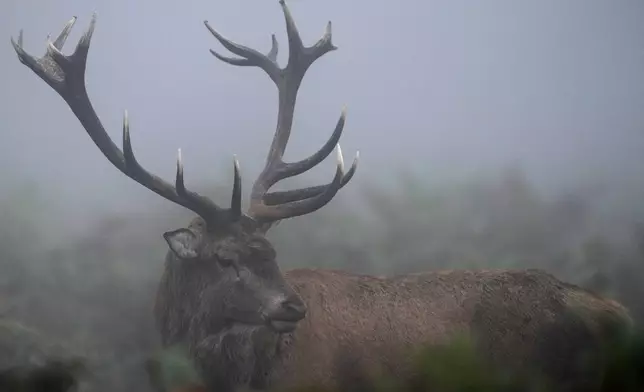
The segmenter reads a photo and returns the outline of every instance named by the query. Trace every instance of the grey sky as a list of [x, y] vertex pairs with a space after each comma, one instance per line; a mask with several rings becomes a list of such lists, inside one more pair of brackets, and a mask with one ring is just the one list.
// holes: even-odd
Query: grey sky
[[[288, 159], [299, 159], [317, 149], [330, 134], [344, 104], [348, 106], [348, 120], [342, 142], [347, 161], [359, 148], [363, 160], [354, 184], [376, 174], [392, 178], [398, 168], [413, 168], [429, 180], [453, 173], [466, 173], [511, 162], [520, 162], [541, 182], [559, 184], [595, 176], [630, 179], [644, 185], [642, 154], [644, 150], [644, 3], [640, 0], [583, 0], [391, 1], [293, 0], [289, 4], [306, 44], [311, 44], [320, 37], [328, 20], [333, 22], [334, 42], [340, 49], [324, 56], [309, 71], [300, 92]], [[277, 32], [282, 65], [287, 54], [283, 18], [276, 0], [197, 1], [56, 0], [3, 0], [0, 6], [0, 62], [3, 71], [0, 112], [5, 137], [0, 156], [3, 180], [19, 177], [38, 181], [54, 195], [63, 195], [62, 209], [102, 207], [106, 212], [148, 197], [148, 192], [122, 175], [100, 154], [61, 98], [18, 61], [8, 39], [23, 27], [26, 51], [40, 56], [44, 52], [47, 33], [56, 34], [72, 15], [80, 17], [66, 47], [69, 54], [94, 11], [98, 11], [98, 21], [89, 56], [87, 79], [89, 93], [101, 119], [118, 144], [123, 110], [130, 111], [132, 137], [136, 155], [145, 167], [170, 180], [173, 176], [176, 148], [183, 148], [187, 183], [229, 170], [232, 153], [237, 153], [247, 178], [257, 175], [272, 136], [276, 113], [276, 93], [269, 79], [258, 69], [233, 67], [218, 61], [207, 52], [211, 48], [226, 53], [202, 24], [205, 18], [226, 37], [264, 51], [270, 47], [270, 33]], [[331, 158], [311, 178], [331, 178], [333, 171]]]

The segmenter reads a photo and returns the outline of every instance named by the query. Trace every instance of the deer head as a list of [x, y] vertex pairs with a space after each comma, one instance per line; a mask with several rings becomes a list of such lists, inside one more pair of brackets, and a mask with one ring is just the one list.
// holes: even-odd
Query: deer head
[[[98, 148], [111, 163], [128, 177], [161, 196], [198, 214], [189, 227], [163, 233], [170, 250], [166, 270], [172, 269], [174, 277], [185, 285], [181, 289], [192, 293], [195, 305], [207, 294], [215, 302], [220, 326], [237, 323], [268, 326], [278, 332], [291, 331], [307, 311], [301, 300], [284, 280], [277, 263], [275, 251], [265, 235], [272, 224], [281, 220], [310, 213], [326, 205], [352, 177], [357, 167], [358, 154], [346, 173], [339, 142], [345, 123], [344, 109], [330, 138], [317, 152], [298, 162], [284, 162], [283, 156], [290, 136], [298, 89], [308, 68], [321, 56], [336, 49], [332, 42], [330, 21], [323, 36], [314, 46], [305, 47], [287, 6], [282, 0], [281, 5], [285, 19], [289, 50], [288, 64], [281, 69], [277, 63], [278, 44], [273, 34], [271, 51], [265, 54], [226, 39], [205, 21], [205, 26], [223, 46], [238, 57], [225, 57], [211, 50], [215, 57], [231, 65], [257, 67], [263, 70], [276, 85], [279, 97], [277, 126], [264, 168], [252, 187], [249, 209], [242, 213], [242, 194], [239, 162], [234, 158], [234, 178], [230, 208], [222, 208], [210, 199], [187, 189], [184, 183], [183, 166], [179, 149], [174, 185], [149, 172], [139, 164], [132, 149], [127, 111], [123, 121], [123, 146], [122, 151], [109, 137], [90, 102], [85, 85], [86, 61], [96, 21], [96, 14], [71, 55], [62, 54], [62, 48], [76, 20], [72, 17], [55, 40], [49, 40], [45, 56], [37, 58], [23, 50], [22, 30], [17, 41], [11, 40], [20, 61], [42, 79], [63, 98]], [[333, 180], [325, 185], [285, 191], [269, 191], [279, 180], [305, 173], [326, 158], [335, 147], [337, 154], [337, 166]]]

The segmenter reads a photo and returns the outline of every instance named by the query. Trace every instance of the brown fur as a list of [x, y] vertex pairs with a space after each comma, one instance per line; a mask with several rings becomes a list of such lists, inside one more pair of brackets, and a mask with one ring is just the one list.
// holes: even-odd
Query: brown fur
[[[488, 362], [522, 374], [528, 371], [553, 381], [560, 391], [588, 391], [597, 385], [601, 355], [584, 370], [578, 365], [588, 353], [597, 354], [616, 328], [630, 326], [632, 322], [627, 310], [619, 304], [559, 280], [540, 270], [455, 270], [426, 272], [385, 278], [331, 270], [295, 269], [281, 275], [276, 265], [275, 252], [267, 241], [249, 223], [229, 233], [210, 234], [206, 238], [207, 254], [198, 260], [179, 260], [173, 253], [169, 253], [155, 308], [157, 323], [165, 345], [185, 343], [210, 390], [226, 391], [244, 387], [259, 389], [300, 387], [305, 386], [336, 388], [348, 368], [363, 371], [368, 377], [384, 374], [402, 377], [410, 376], [410, 357], [423, 346], [447, 343], [453, 338], [464, 335], [473, 339], [477, 351]], [[242, 302], [249, 313], [257, 312], [278, 293], [300, 298], [307, 306], [306, 316], [292, 333], [278, 333], [260, 324], [232, 322], [225, 325], [219, 321], [229, 308], [238, 308], [242, 305], [224, 301], [232, 287], [216, 261], [219, 255], [240, 252], [239, 265], [255, 266], [259, 263], [272, 272], [255, 271], [253, 278], [265, 283], [246, 283], [245, 289], [231, 297], [253, 296], [259, 303]], [[260, 254], [244, 252], [247, 243], [263, 240]], [[198, 218], [190, 227], [203, 230]]]
[[631, 320], [627, 310], [616, 302], [598, 297], [575, 286], [563, 283], [547, 273], [537, 270], [513, 271], [508, 270], [486, 271], [457, 270], [428, 272], [387, 278], [353, 275], [340, 271], [299, 269], [286, 272], [287, 279], [308, 305], [309, 312], [294, 334], [283, 339], [288, 345], [284, 353], [283, 366], [274, 381], [281, 387], [304, 384], [335, 386], [337, 353], [352, 353], [357, 362], [353, 364], [371, 372], [385, 370], [399, 376], [407, 376], [410, 354], [422, 344], [441, 344], [462, 332], [474, 338], [480, 353], [499, 365], [512, 366], [517, 370], [533, 369], [542, 372], [565, 390], [590, 390], [598, 374], [593, 367], [585, 373], [572, 365], [589, 350], [599, 349], [601, 344], [611, 331], [610, 326], [631, 325]]

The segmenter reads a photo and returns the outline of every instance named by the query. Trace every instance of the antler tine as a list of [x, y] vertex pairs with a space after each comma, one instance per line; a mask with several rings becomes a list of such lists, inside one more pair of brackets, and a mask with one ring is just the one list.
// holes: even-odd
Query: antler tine
[[[309, 157], [298, 162], [283, 164], [277, 181], [303, 173], [309, 170], [318, 164], [322, 162], [339, 141], [346, 119], [346, 109], [345, 107], [332, 135], [320, 150]], [[318, 195], [332, 184], [328, 184], [309, 187], [300, 189], [284, 191], [277, 191], [264, 193], [262, 197], [263, 202], [268, 205], [274, 205], [286, 203], [293, 201], [308, 199]], [[359, 152], [356, 152], [356, 156], [348, 172], [344, 174], [340, 185], [340, 189], [346, 185], [351, 179], [356, 171], [359, 158]]]
[[[317, 196], [325, 191], [328, 187], [332, 186], [332, 182], [327, 184], [314, 186], [298, 189], [283, 191], [275, 191], [264, 194], [263, 200], [266, 205], [275, 205], [288, 203], [294, 201], [309, 199]], [[344, 175], [338, 188], [341, 189], [351, 180], [355, 173], [359, 159], [359, 151], [357, 151], [353, 162], [349, 170]]]
[[[117, 147], [105, 130], [92, 105], [87, 93], [85, 83], [85, 72], [89, 48], [96, 21], [96, 13], [94, 13], [89, 27], [79, 41], [72, 55], [64, 55], [61, 50], [77, 18], [72, 18], [53, 42], [49, 39], [46, 53], [42, 58], [37, 58], [27, 53], [23, 48], [23, 35], [21, 30], [16, 43], [12, 36], [11, 41], [20, 61], [30, 69], [57, 92], [67, 103], [93, 141], [106, 158], [123, 173], [132, 179], [161, 196], [198, 214], [210, 224], [214, 224], [222, 217], [222, 213], [227, 212], [233, 217], [240, 215], [236, 210], [240, 210], [239, 203], [233, 202], [233, 210], [223, 210], [209, 199], [186, 189], [183, 182], [183, 167], [180, 155], [177, 164], [176, 187], [145, 170], [137, 161], [132, 149], [129, 128], [129, 118], [126, 110], [123, 121], [123, 151]], [[235, 173], [234, 199], [240, 192], [238, 182], [239, 172], [236, 164]]]
[[224, 56], [211, 49], [210, 52], [218, 59], [229, 64], [237, 66], [253, 66], [258, 67], [265, 71], [273, 81], [277, 84], [279, 81], [281, 71], [277, 63], [278, 43], [274, 34], [272, 36], [272, 47], [268, 54], [264, 55], [256, 50], [236, 43], [224, 37], [210, 26], [206, 19], [203, 23], [211, 33], [227, 50], [243, 58], [236, 58]]
[[[344, 161], [339, 143], [336, 147], [337, 155], [336, 172], [332, 182], [324, 186], [314, 187], [298, 190], [283, 192], [287, 197], [282, 197], [279, 204], [269, 205], [264, 201], [252, 205], [252, 216], [265, 225], [267, 230], [272, 223], [288, 218], [304, 215], [315, 211], [323, 207], [330, 202], [337, 193], [348, 180], [344, 181], [345, 177], [344, 168]], [[352, 166], [354, 172], [358, 158], [356, 157]], [[347, 178], [349, 179], [354, 175], [352, 174]], [[287, 201], [288, 196], [291, 200]]]
[[231, 199], [231, 205], [230, 209], [233, 219], [238, 219], [242, 214], [242, 208], [241, 204], [242, 194], [242, 183], [239, 165], [239, 161], [237, 160], [236, 156], [233, 157], [234, 169], [234, 176], [233, 189]]
[[[284, 192], [266, 193], [274, 184], [283, 179], [304, 173], [323, 161], [331, 152], [338, 143], [343, 131], [346, 118], [346, 110], [343, 110], [332, 135], [320, 149], [309, 157], [298, 162], [287, 163], [282, 160], [290, 136], [298, 90], [308, 68], [319, 58], [329, 52], [337, 49], [332, 42], [332, 23], [328, 22], [323, 36], [312, 47], [305, 47], [292, 15], [284, 0], [279, 0], [284, 15], [289, 47], [289, 56], [287, 65], [280, 69], [276, 61], [278, 46], [274, 34], [272, 38], [273, 46], [268, 54], [264, 55], [255, 50], [233, 42], [225, 38], [213, 29], [205, 21], [206, 26], [224, 47], [241, 58], [224, 57], [211, 49], [211, 53], [224, 62], [240, 66], [255, 66], [264, 70], [275, 83], [278, 89], [279, 99], [277, 126], [266, 161], [265, 167], [255, 182], [251, 192], [251, 203], [249, 214], [256, 219], [266, 223], [315, 211], [330, 201], [337, 191], [349, 181], [355, 172], [358, 160], [356, 159], [346, 176], [342, 169], [333, 181], [327, 185]], [[268, 204], [266, 198], [273, 202]]]

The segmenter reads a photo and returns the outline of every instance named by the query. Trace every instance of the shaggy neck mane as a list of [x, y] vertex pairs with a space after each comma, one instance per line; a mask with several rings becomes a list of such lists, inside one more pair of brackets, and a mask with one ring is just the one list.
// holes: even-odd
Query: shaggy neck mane
[[237, 387], [248, 386], [258, 389], [265, 389], [270, 383], [274, 368], [279, 360], [280, 354], [279, 346], [282, 339], [279, 335], [263, 327], [240, 325], [225, 328], [216, 334], [209, 335], [198, 341], [190, 348], [197, 366], [207, 385], [216, 387], [217, 391], [230, 391]]

